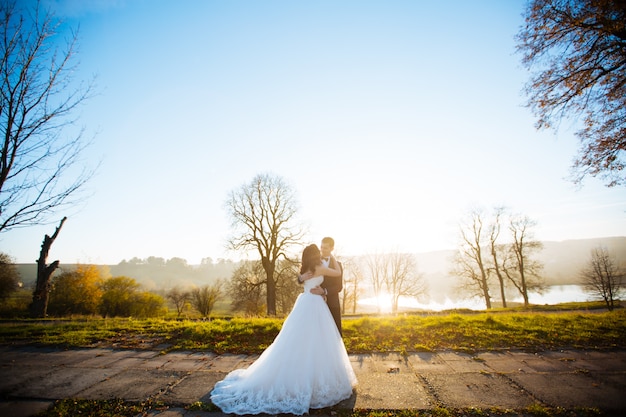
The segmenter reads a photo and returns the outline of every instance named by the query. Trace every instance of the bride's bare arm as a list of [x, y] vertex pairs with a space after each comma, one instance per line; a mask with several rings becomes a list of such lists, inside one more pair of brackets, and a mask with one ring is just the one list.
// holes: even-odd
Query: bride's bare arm
[[301, 283], [305, 282], [305, 281], [314, 277], [315, 275], [310, 271], [305, 272], [305, 273], [298, 276], [298, 281]]
[[315, 275], [317, 276], [322, 275], [332, 277], [336, 277], [341, 276], [342, 272], [338, 267], [337, 269], [329, 267], [326, 267], [322, 265], [317, 265], [315, 271]]

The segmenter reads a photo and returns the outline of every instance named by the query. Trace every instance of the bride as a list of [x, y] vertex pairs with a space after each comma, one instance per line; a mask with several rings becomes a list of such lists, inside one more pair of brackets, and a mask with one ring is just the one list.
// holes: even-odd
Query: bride
[[342, 271], [322, 266], [320, 252], [316, 244], [305, 247], [302, 256], [301, 275], [310, 270], [314, 276], [304, 282], [304, 293], [299, 295], [291, 312], [284, 322], [281, 330], [273, 342], [252, 365], [245, 369], [234, 370], [216, 384], [211, 394], [211, 401], [225, 413], [244, 414], [274, 414], [285, 413], [301, 415], [312, 409], [328, 407], [350, 397], [357, 382], [344, 345], [330, 312], [322, 296], [313, 294], [309, 291], [323, 282], [324, 276], [339, 276]]

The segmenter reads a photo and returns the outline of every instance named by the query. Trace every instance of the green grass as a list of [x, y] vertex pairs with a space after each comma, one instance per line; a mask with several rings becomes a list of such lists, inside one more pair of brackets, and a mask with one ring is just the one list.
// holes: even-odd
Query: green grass
[[[565, 312], [498, 312], [463, 314], [411, 315], [351, 318], [343, 321], [345, 345], [349, 353], [386, 352], [438, 351], [442, 350], [473, 351], [516, 349], [536, 351], [565, 348], [595, 349], [626, 348], [626, 310], [620, 309], [612, 312], [592, 312], [584, 310]], [[91, 318], [68, 320], [16, 320], [0, 323], [0, 344], [29, 344], [66, 347], [82, 347], [105, 346], [119, 348], [212, 351], [218, 353], [260, 353], [270, 345], [282, 326], [283, 318], [242, 318], [216, 319], [208, 321], [160, 319], [111, 319]]]
[[367, 318], [344, 322], [344, 340], [349, 351], [354, 353], [372, 351], [378, 352], [393, 351], [433, 351], [449, 349], [467, 351], [510, 349], [542, 350], [567, 347], [576, 348], [607, 348], [626, 347], [626, 311], [599, 313], [578, 312], [564, 313], [487, 313], [467, 315], [456, 314], [423, 317], [413, 316], [382, 318]]
[[167, 406], [152, 402], [130, 402], [117, 399], [108, 401], [98, 400], [65, 399], [56, 401], [51, 408], [35, 415], [39, 417], [71, 417], [78, 416], [101, 417], [109, 417], [113, 416], [124, 417], [129, 417], [141, 415], [146, 411], [163, 409], [167, 409]]
[[[571, 410], [534, 405], [520, 410], [493, 408], [486, 409], [476, 408], [455, 409], [439, 407], [427, 410], [381, 410], [359, 409], [349, 410], [332, 408], [319, 410], [311, 410], [310, 415], [346, 417], [598, 417], [603, 415], [598, 409], [586, 408]], [[166, 412], [170, 407], [164, 404], [152, 402], [135, 403], [121, 400], [79, 400], [67, 399], [56, 401], [51, 408], [36, 415], [36, 417], [71, 417], [82, 415], [93, 417], [107, 417], [111, 416], [124, 417], [133, 417], [153, 411]], [[189, 411], [220, 412], [213, 404], [195, 403], [184, 408]]]

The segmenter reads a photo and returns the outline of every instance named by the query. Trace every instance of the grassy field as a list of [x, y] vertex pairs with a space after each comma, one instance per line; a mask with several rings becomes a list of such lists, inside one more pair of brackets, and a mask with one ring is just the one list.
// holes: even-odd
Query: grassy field
[[[383, 316], [347, 317], [343, 320], [345, 345], [349, 353], [378, 352], [397, 352], [454, 350], [471, 352], [488, 350], [519, 349], [535, 351], [564, 348], [597, 349], [626, 348], [626, 312], [623, 308], [611, 312], [589, 309], [595, 305], [584, 304], [538, 310], [498, 310], [487, 312], [450, 312], [442, 314], [406, 314], [395, 316]], [[181, 350], [199, 350], [220, 353], [259, 353], [269, 346], [281, 328], [284, 319], [274, 318], [232, 318], [202, 320], [91, 318], [48, 320], [15, 320], [0, 322], [0, 344], [30, 344], [69, 347], [105, 346], [118, 348], [155, 349], [166, 351]]]

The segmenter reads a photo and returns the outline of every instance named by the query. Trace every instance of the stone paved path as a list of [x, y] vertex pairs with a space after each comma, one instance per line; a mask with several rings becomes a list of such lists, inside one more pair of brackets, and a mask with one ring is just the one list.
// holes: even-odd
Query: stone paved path
[[[520, 409], [535, 404], [551, 407], [596, 407], [612, 415], [626, 415], [626, 350], [615, 351], [568, 351], [529, 353], [511, 351], [482, 353], [474, 355], [451, 352], [396, 354], [353, 354], [350, 358], [359, 382], [353, 396], [336, 407], [345, 409], [430, 409], [436, 406], [455, 408], [475, 407], [484, 408]], [[151, 416], [170, 417], [213, 416], [222, 414], [185, 411], [184, 407], [197, 401], [208, 402], [212, 386], [233, 369], [249, 366], [257, 356], [187, 352], [160, 353], [156, 351], [102, 349], [81, 349], [65, 350], [29, 347], [0, 347], [0, 415], [14, 417], [30, 416], [51, 406], [54, 400], [71, 398], [107, 400], [119, 398], [131, 401], [157, 399], [170, 405], [171, 409], [151, 412]]]

